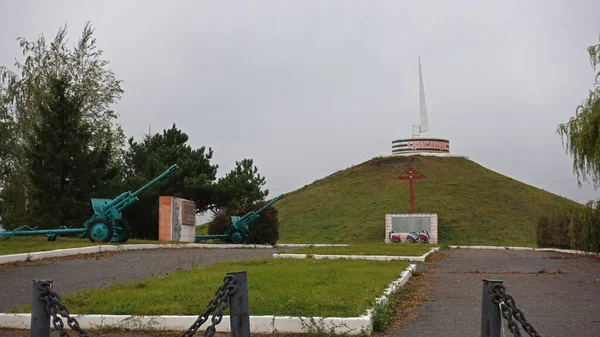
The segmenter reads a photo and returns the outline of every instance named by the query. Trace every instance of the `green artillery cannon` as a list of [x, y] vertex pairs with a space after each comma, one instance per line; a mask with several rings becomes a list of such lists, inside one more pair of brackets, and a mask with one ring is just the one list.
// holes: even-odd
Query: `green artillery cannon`
[[131, 191], [124, 192], [114, 199], [98, 199], [92, 198], [91, 202], [94, 213], [84, 224], [82, 228], [67, 228], [63, 225], [60, 229], [40, 230], [26, 226], [20, 227], [12, 231], [8, 231], [0, 232], [0, 237], [9, 238], [13, 236], [42, 235], [48, 235], [48, 241], [55, 241], [58, 235], [73, 234], [81, 234], [77, 237], [82, 238], [86, 237], [93, 242], [117, 242], [122, 243], [127, 241], [130, 236], [130, 227], [122, 216], [123, 211], [139, 200], [138, 195], [180, 167], [176, 163], [167, 170], [139, 189], [132, 193]]
[[197, 243], [203, 240], [218, 239], [226, 240], [226, 242], [238, 244], [243, 243], [247, 243], [252, 236], [252, 234], [249, 230], [249, 225], [255, 221], [260, 217], [260, 213], [272, 205], [279, 200], [284, 197], [284, 193], [271, 201], [257, 211], [251, 211], [240, 217], [238, 216], [231, 216], [232, 224], [227, 228], [223, 234], [217, 235], [207, 235], [195, 236], [195, 242]]

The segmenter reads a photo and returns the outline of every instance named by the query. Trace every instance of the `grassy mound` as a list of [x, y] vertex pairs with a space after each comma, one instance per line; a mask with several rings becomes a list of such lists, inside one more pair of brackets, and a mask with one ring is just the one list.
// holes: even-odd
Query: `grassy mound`
[[439, 244], [486, 245], [508, 245], [535, 246], [536, 236], [535, 228], [538, 217], [551, 206], [566, 206], [574, 202], [487, 169], [465, 158], [413, 156], [408, 157], [382, 157], [373, 159], [329, 176], [288, 194], [273, 206], [279, 210], [280, 230], [280, 243], [357, 243], [382, 242], [385, 234], [385, 213], [406, 213], [410, 211], [408, 182], [398, 179], [399, 175], [411, 166], [427, 178], [415, 181], [415, 213], [437, 213], [439, 217]]

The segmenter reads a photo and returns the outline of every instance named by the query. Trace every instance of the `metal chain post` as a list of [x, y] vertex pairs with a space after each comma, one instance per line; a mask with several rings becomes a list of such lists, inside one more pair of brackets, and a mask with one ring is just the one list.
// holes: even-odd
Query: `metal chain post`
[[514, 317], [521, 325], [525, 331], [532, 337], [541, 337], [539, 333], [534, 328], [526, 319], [523, 312], [517, 307], [514, 298], [506, 292], [506, 288], [501, 284], [496, 284], [491, 287], [493, 294], [493, 300], [502, 310], [502, 316], [508, 321], [509, 329], [513, 334], [515, 336], [520, 337], [521, 335], [518, 327], [512, 319]]
[[225, 275], [222, 286], [219, 286], [215, 293], [215, 297], [210, 300], [205, 310], [187, 330], [182, 335], [182, 337], [192, 337], [196, 332], [208, 319], [210, 313], [216, 310], [211, 320], [212, 324], [205, 329], [204, 336], [207, 337], [213, 337], [216, 332], [215, 326], [221, 322], [222, 318], [222, 313], [229, 305], [231, 296], [237, 292], [238, 288], [232, 275]]
[[482, 300], [481, 327], [481, 337], [500, 337], [501, 333], [502, 323], [500, 309], [497, 303], [494, 302], [492, 289], [494, 285], [502, 284], [503, 281], [499, 280], [489, 280], [483, 279]]
[[[223, 313], [229, 306], [233, 295], [240, 294], [235, 297], [236, 302], [231, 311], [232, 332], [237, 331], [235, 337], [249, 337], [249, 324], [247, 283], [245, 272], [229, 273], [224, 277], [222, 285], [217, 288], [214, 298], [210, 301], [205, 310], [181, 337], [192, 337], [196, 332], [208, 319], [211, 312], [215, 311], [211, 319], [211, 323], [204, 332], [204, 337], [214, 337], [216, 330], [215, 326], [222, 321]], [[79, 337], [93, 337], [79, 326], [79, 322], [70, 316], [70, 312], [61, 301], [59, 295], [52, 290], [52, 280], [39, 281], [34, 279], [33, 286], [31, 323], [31, 337], [50, 337], [50, 317], [55, 329], [60, 332], [60, 337], [66, 337], [70, 336], [64, 328], [64, 323], [59, 315], [67, 319], [67, 323], [70, 328], [76, 331]], [[238, 283], [244, 289], [240, 293]], [[234, 325], [240, 328], [235, 330]]]
[[50, 337], [50, 314], [47, 310], [46, 301], [41, 298], [42, 289], [41, 284], [47, 284], [50, 288], [52, 285], [52, 280], [36, 280], [34, 279], [32, 283], [32, 299], [31, 303], [32, 305], [30, 327], [31, 337]]
[[230, 305], [230, 315], [231, 337], [250, 337], [250, 327], [248, 299], [248, 291], [247, 276], [245, 271], [233, 272], [226, 274], [232, 276], [238, 288], [235, 294], [231, 296]]
[[67, 323], [69, 327], [77, 332], [80, 337], [92, 337], [87, 332], [80, 327], [78, 321], [70, 316], [70, 312], [62, 303], [58, 294], [51, 289], [51, 283], [47, 282], [40, 282], [41, 290], [38, 299], [45, 302], [47, 313], [53, 318], [52, 322], [55, 329], [59, 331], [61, 337], [68, 337], [70, 336], [64, 328], [64, 323], [58, 314], [67, 319]]

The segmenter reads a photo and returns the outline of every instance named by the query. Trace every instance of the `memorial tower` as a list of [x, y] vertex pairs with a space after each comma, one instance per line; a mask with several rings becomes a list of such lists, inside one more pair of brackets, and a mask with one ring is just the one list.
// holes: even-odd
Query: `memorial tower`
[[427, 155], [448, 156], [450, 148], [449, 140], [442, 138], [427, 138], [421, 137], [421, 133], [425, 132], [429, 130], [428, 118], [422, 70], [420, 56], [419, 59], [419, 87], [420, 125], [412, 125], [412, 138], [400, 139], [392, 141], [392, 155]]

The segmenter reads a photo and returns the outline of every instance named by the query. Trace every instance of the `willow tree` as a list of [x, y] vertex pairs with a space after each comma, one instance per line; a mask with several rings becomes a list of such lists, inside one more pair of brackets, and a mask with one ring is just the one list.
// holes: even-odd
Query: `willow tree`
[[[596, 74], [594, 86], [589, 92], [587, 97], [576, 109], [576, 114], [567, 122], [559, 125], [557, 132], [561, 135], [563, 144], [567, 152], [573, 156], [573, 169], [577, 175], [579, 187], [583, 181], [592, 182], [597, 189], [600, 184], [600, 71]], [[597, 66], [600, 66], [600, 43], [588, 47], [588, 51], [592, 68], [596, 71]]]
[[[596, 190], [600, 184], [600, 71], [596, 74], [593, 87], [589, 92], [587, 98], [577, 107], [575, 116], [566, 123], [559, 125], [557, 132], [561, 135], [564, 147], [566, 143], [566, 152], [573, 156], [573, 168], [578, 178], [578, 183], [580, 187], [583, 181], [592, 182]], [[577, 209], [569, 222], [569, 239], [571, 248], [576, 249], [595, 252], [600, 252], [600, 213], [597, 200], [592, 200]], [[588, 47], [588, 51], [591, 65], [594, 70], [600, 65], [600, 43]]]
[[571, 249], [600, 253], [600, 211], [598, 208], [598, 200], [592, 200], [585, 204], [574, 208], [570, 216], [568, 232], [569, 242]]

